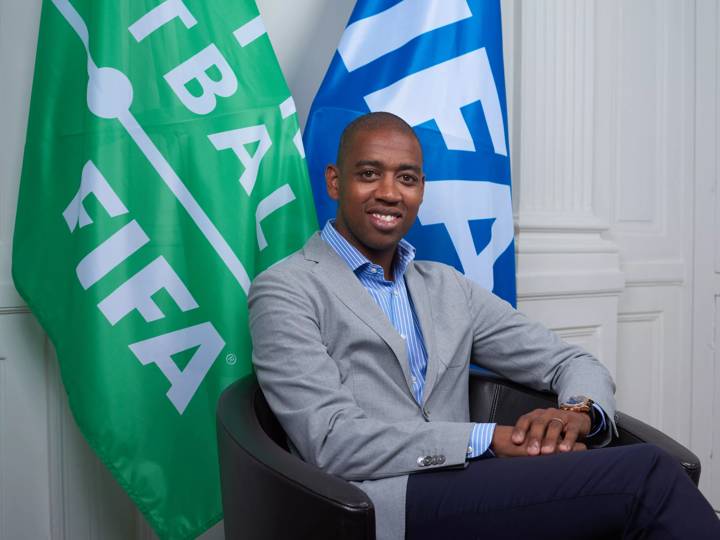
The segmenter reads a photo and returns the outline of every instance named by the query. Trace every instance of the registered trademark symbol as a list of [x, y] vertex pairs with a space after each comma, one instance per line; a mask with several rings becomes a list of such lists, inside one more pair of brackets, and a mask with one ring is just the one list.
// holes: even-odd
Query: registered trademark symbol
[[225, 359], [227, 364], [230, 365], [235, 365], [237, 362], [237, 357], [234, 353], [230, 353], [226, 355]]

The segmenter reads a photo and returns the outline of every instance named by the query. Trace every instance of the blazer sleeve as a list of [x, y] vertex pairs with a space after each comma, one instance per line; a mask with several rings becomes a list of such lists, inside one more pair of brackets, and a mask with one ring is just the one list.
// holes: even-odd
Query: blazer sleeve
[[[274, 269], [263, 273], [254, 281], [249, 295], [250, 327], [253, 344], [253, 361], [259, 382], [269, 404], [300, 455], [305, 461], [348, 480], [367, 480], [400, 475], [439, 467], [464, 466], [469, 439], [474, 423], [409, 421], [403, 422], [385, 422], [368, 416], [356, 403], [350, 390], [343, 385], [338, 367], [323, 343], [314, 301], [310, 292], [302, 290], [306, 282], [297, 278], [296, 273]], [[420, 465], [418, 459], [430, 457], [431, 463]]]
[[532, 321], [504, 301], [458, 273], [455, 275], [466, 291], [471, 317], [474, 322], [472, 356], [471, 361], [518, 383], [535, 389], [557, 393], [559, 402], [565, 401], [572, 395], [583, 395], [591, 398], [602, 408], [611, 425], [605, 438], [598, 441], [595, 446], [603, 446], [611, 440], [611, 433], [618, 434], [615, 422], [615, 385], [607, 368], [591, 354], [579, 347], [563, 341], [557, 335], [540, 324]]

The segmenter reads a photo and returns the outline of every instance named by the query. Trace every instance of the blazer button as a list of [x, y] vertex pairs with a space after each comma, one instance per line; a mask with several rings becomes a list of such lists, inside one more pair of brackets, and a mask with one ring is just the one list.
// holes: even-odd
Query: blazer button
[[423, 461], [423, 465], [425, 466], [429, 466], [433, 464], [433, 458], [429, 456], [426, 456]]
[[421, 456], [417, 458], [417, 464], [420, 468], [421, 467], [425, 466], [424, 462], [424, 458]]
[[438, 455], [438, 463], [442, 465], [443, 464], [445, 463], [446, 459], [444, 455], [440, 455], [439, 457]]

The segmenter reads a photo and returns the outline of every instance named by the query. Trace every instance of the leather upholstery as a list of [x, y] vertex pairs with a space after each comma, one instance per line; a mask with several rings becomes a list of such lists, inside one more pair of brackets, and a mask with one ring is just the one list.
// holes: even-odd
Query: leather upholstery
[[[375, 521], [373, 505], [367, 495], [358, 488], [303, 461], [288, 452], [285, 434], [269, 408], [253, 374], [229, 387], [219, 399], [217, 414], [218, 442], [226, 539], [273, 539], [277, 538], [375, 540]], [[532, 390], [486, 373], [473, 372], [470, 378], [470, 415], [473, 421], [513, 424], [519, 416], [533, 409], [556, 405], [557, 396]], [[661, 432], [619, 411], [615, 417], [620, 434], [611, 445], [618, 445], [650, 442], [666, 450], [678, 460], [695, 483], [699, 482], [700, 462], [693, 453]]]
[[[470, 399], [470, 416], [476, 422], [494, 422], [504, 425], [513, 425], [521, 415], [536, 408], [557, 407], [557, 399], [555, 395], [536, 391], [500, 378], [488, 372], [474, 373], [471, 378]], [[658, 430], [622, 412], [617, 412], [615, 419], [620, 437], [614, 437], [609, 446], [617, 446], [647, 442], [658, 446], [677, 459], [695, 484], [699, 483], [701, 468], [699, 458], [688, 449]]]
[[332, 540], [343, 539], [354, 540], [375, 539], [374, 508], [366, 494], [358, 488], [311, 465], [307, 464], [288, 452], [284, 433], [269, 408], [253, 374], [234, 384], [223, 393], [219, 401], [217, 415], [218, 447], [220, 464], [225, 534], [227, 539], [275, 539], [286, 538]]

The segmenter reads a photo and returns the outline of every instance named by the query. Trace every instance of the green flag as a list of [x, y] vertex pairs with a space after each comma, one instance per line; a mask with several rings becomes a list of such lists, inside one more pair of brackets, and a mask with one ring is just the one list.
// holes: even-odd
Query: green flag
[[45, 0], [43, 7], [14, 241], [13, 272], [15, 284], [55, 344], [72, 412], [87, 440], [162, 538], [192, 538], [222, 518], [214, 416], [218, 396], [227, 385], [251, 370], [246, 298], [250, 281], [259, 272], [297, 250], [317, 227], [295, 108], [253, 0]]

